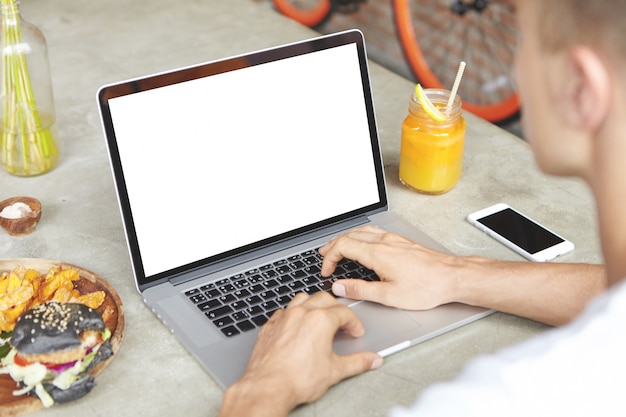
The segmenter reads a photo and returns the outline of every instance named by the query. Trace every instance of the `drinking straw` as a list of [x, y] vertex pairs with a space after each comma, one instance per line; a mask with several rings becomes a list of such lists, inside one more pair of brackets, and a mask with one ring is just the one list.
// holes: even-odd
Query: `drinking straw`
[[458, 90], [459, 85], [466, 65], [466, 61], [461, 61], [458, 70], [449, 98], [446, 108], [446, 112], [449, 113], [451, 109], [453, 103]]

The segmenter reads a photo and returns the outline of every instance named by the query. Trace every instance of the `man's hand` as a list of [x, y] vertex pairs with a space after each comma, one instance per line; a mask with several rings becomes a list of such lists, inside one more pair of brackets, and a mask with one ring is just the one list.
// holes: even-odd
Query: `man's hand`
[[313, 297], [300, 292], [292, 301], [285, 310], [277, 310], [261, 330], [255, 347], [252, 353], [244, 376], [226, 392], [220, 416], [238, 415], [257, 416], [271, 415], [276, 416], [285, 415], [296, 406], [316, 400], [320, 397], [333, 385], [344, 379], [378, 367], [382, 365], [382, 358], [374, 352], [362, 352], [344, 356], [336, 355], [332, 348], [332, 342], [337, 331], [343, 331], [354, 337], [361, 337], [364, 333], [363, 325], [353, 311], [346, 306], [339, 304], [329, 293], [317, 293]]
[[332, 289], [336, 295], [359, 300], [367, 300], [394, 307], [411, 310], [425, 310], [451, 302], [458, 302], [492, 309], [528, 318], [551, 325], [560, 325], [569, 321], [580, 313], [590, 299], [605, 289], [607, 284], [605, 269], [600, 265], [549, 262], [545, 263], [504, 261], [472, 256], [455, 256], [435, 251], [403, 237], [372, 226], [366, 226], [335, 238], [319, 250], [323, 257], [322, 276], [332, 275], [338, 262], [345, 258], [355, 260], [378, 274], [381, 282], [370, 282], [358, 279], [341, 279], [334, 283]]
[[380, 278], [381, 282], [369, 282], [358, 279], [341, 279], [333, 284], [332, 290], [336, 295], [359, 300], [368, 300], [395, 307], [413, 310], [425, 310], [452, 301], [452, 295], [456, 284], [454, 278], [455, 272], [460, 266], [459, 258], [432, 250], [403, 237], [372, 226], [366, 226], [335, 238], [319, 250], [324, 257], [322, 271], [323, 276], [331, 275], [340, 261], [344, 258], [352, 259], [375, 271]]

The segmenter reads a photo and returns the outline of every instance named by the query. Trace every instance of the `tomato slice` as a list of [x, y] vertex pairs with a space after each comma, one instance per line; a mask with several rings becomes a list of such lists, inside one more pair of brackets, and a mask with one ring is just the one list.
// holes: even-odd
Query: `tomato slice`
[[17, 365], [24, 367], [33, 364], [24, 358], [19, 354], [15, 354], [14, 359], [14, 363]]
[[[59, 373], [68, 368], [74, 365], [76, 361], [71, 362], [63, 364], [40, 363], [53, 372]], [[19, 366], [26, 367], [35, 363], [29, 361], [19, 354], [14, 355], [14, 363]]]

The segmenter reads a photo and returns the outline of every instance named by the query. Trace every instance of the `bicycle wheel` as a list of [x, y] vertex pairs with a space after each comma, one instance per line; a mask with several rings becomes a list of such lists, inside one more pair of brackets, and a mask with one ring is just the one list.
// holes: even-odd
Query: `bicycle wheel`
[[277, 10], [286, 16], [302, 24], [310, 27], [314, 27], [318, 25], [330, 14], [331, 8], [331, 0], [273, 0], [273, 3]]
[[516, 117], [519, 113], [520, 105], [512, 77], [514, 54], [517, 37], [512, 6], [508, 0], [476, 0], [472, 1], [452, 0], [392, 0], [397, 31], [407, 60], [419, 82], [429, 88], [451, 88], [460, 62], [464, 59], [467, 65], [459, 91], [466, 110], [489, 121], [497, 123]]

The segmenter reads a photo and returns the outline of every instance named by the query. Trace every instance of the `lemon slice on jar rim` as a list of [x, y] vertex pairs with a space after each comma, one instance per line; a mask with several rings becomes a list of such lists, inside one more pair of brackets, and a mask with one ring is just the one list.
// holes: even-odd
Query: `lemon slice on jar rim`
[[438, 122], [444, 122], [447, 118], [431, 101], [426, 94], [426, 93], [418, 82], [415, 89], [416, 96], [418, 101], [426, 113], [434, 120]]

